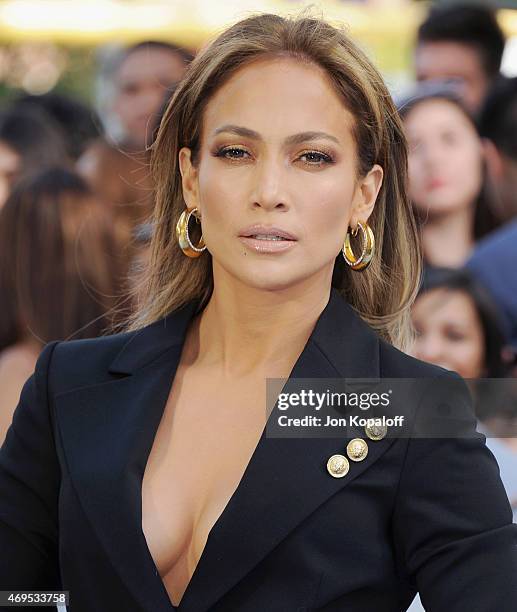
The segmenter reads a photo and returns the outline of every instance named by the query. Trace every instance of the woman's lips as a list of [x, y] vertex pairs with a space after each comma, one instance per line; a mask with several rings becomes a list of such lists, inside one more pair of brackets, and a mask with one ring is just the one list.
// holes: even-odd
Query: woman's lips
[[283, 252], [293, 248], [297, 241], [295, 240], [290, 240], [283, 238], [279, 238], [275, 239], [271, 238], [258, 238], [250, 236], [239, 236], [239, 240], [256, 252], [261, 253], [274, 253]]
[[433, 189], [438, 189], [447, 185], [446, 181], [442, 179], [433, 179], [427, 183], [427, 190], [430, 191], [435, 190]]
[[255, 224], [241, 230], [238, 237], [243, 243], [256, 252], [261, 253], [278, 253], [286, 251], [294, 247], [297, 241], [295, 236], [286, 230], [275, 226], [262, 224]]

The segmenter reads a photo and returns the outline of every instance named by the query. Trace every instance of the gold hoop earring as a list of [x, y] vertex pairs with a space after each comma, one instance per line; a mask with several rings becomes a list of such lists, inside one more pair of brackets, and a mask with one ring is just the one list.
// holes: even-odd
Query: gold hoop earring
[[200, 223], [200, 216], [197, 208], [195, 208], [190, 211], [187, 210], [183, 211], [176, 225], [176, 235], [180, 248], [186, 256], [193, 258], [199, 257], [200, 255], [206, 248], [202, 235], [197, 245], [193, 244], [190, 239], [188, 226], [191, 216], [193, 215], [197, 222]]
[[351, 247], [350, 240], [350, 233], [348, 230], [345, 238], [344, 245], [342, 250], [343, 256], [347, 264], [354, 270], [364, 270], [370, 263], [373, 257], [375, 246], [374, 234], [370, 227], [367, 223], [358, 222], [356, 228], [351, 233], [352, 236], [356, 236], [359, 228], [361, 229], [363, 237], [363, 246], [361, 254], [358, 258], [355, 256]]

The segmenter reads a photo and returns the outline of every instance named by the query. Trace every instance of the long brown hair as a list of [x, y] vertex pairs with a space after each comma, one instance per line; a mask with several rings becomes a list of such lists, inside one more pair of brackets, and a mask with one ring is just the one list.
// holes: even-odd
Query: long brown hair
[[124, 269], [117, 253], [117, 241], [111, 217], [106, 209], [93, 195], [84, 180], [68, 169], [52, 168], [23, 180], [17, 185], [0, 211], [0, 350], [31, 337], [42, 344], [52, 340], [93, 337], [101, 334], [113, 324], [114, 308], [122, 291]]
[[191, 300], [198, 299], [202, 305], [207, 302], [213, 287], [211, 255], [206, 251], [196, 260], [185, 257], [175, 240], [175, 224], [185, 207], [177, 154], [182, 147], [191, 148], [194, 165], [198, 162], [203, 111], [214, 92], [238, 70], [260, 56], [286, 55], [316, 64], [327, 72], [339, 96], [355, 118], [354, 134], [359, 158], [359, 175], [364, 176], [376, 162], [384, 168], [384, 180], [369, 222], [375, 235], [377, 252], [369, 267], [361, 272], [351, 271], [340, 254], [336, 259], [332, 284], [339, 290], [351, 306], [386, 340], [404, 349], [412, 338], [408, 310], [417, 293], [421, 267], [421, 256], [416, 226], [406, 190], [407, 174], [407, 144], [396, 108], [379, 72], [343, 31], [318, 18], [303, 16], [286, 18], [273, 14], [261, 14], [240, 21], [222, 33], [193, 60], [166, 110], [153, 146], [151, 166], [155, 183], [156, 197], [150, 265], [145, 278], [144, 299], [129, 325], [129, 329], [137, 329], [159, 319]]

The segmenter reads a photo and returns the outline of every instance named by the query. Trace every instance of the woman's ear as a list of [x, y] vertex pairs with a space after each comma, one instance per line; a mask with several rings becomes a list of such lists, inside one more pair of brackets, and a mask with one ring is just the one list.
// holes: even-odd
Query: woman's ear
[[182, 187], [183, 195], [188, 211], [197, 208], [200, 212], [198, 181], [198, 173], [197, 169], [192, 162], [192, 154], [190, 148], [184, 147], [179, 150], [178, 159], [182, 181]]
[[370, 216], [373, 211], [377, 197], [381, 187], [383, 179], [383, 168], [376, 163], [365, 176], [359, 179], [356, 188], [352, 204], [351, 220], [350, 225], [355, 228], [358, 221], [366, 221]]

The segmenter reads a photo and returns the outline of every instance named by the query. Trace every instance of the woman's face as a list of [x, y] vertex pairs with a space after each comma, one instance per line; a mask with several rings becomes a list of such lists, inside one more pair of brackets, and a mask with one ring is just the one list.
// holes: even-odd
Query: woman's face
[[21, 158], [12, 148], [0, 140], [0, 208], [3, 206], [11, 190], [13, 184], [19, 172], [21, 164]]
[[412, 309], [412, 318], [417, 336], [412, 352], [415, 357], [457, 372], [464, 378], [477, 378], [483, 375], [484, 365], [484, 335], [481, 322], [471, 298], [464, 291], [438, 288], [427, 291], [418, 297]]
[[476, 200], [482, 187], [483, 175], [483, 160], [482, 146], [473, 125], [463, 112], [455, 103], [440, 98], [417, 103], [407, 116], [404, 122], [409, 146], [409, 193], [414, 204], [421, 213], [431, 215], [448, 213], [471, 207]]
[[333, 89], [324, 71], [317, 67], [283, 57], [256, 60], [235, 73], [211, 98], [204, 113], [198, 166], [192, 166], [189, 149], [183, 148], [179, 155], [185, 201], [189, 209], [199, 208], [204, 241], [213, 258], [214, 281], [223, 276], [258, 289], [281, 290], [302, 283], [304, 287], [330, 285], [334, 262], [341, 249], [349, 224], [353, 227], [370, 216], [382, 181], [382, 169], [375, 165], [366, 177], [358, 178], [356, 146], [352, 134], [353, 118]]

